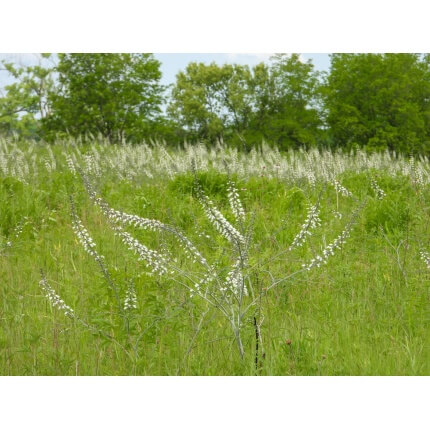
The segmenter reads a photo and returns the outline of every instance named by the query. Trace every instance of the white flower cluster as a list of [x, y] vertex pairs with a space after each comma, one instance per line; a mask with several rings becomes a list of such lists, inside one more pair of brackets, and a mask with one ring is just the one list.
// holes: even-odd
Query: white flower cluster
[[215, 206], [213, 202], [205, 195], [200, 187], [198, 189], [199, 200], [206, 215], [209, 220], [219, 233], [225, 237], [229, 241], [237, 248], [242, 249], [245, 243], [245, 239], [241, 233], [233, 226], [229, 223], [221, 213]]
[[65, 316], [72, 318], [74, 318], [74, 312], [72, 308], [65, 304], [65, 303], [60, 297], [60, 296], [55, 293], [54, 289], [50, 286], [44, 277], [39, 283], [39, 284], [44, 292], [47, 299], [48, 299], [52, 306], [64, 312]]
[[232, 210], [235, 217], [237, 221], [242, 222], [245, 220], [245, 212], [242, 205], [238, 192], [233, 182], [229, 180], [228, 185], [228, 199]]
[[329, 257], [333, 255], [336, 249], [341, 249], [341, 247], [349, 236], [350, 234], [351, 228], [349, 225], [333, 242], [326, 246], [322, 253], [322, 255], [318, 255], [314, 258], [307, 264], [303, 264], [302, 267], [307, 270], [311, 270], [314, 267], [319, 267], [323, 264], [327, 263]]
[[335, 179], [334, 180], [333, 178], [332, 183], [336, 191], [346, 197], [353, 197], [353, 194], [348, 190], [341, 184]]
[[321, 225], [321, 221], [319, 217], [320, 210], [318, 205], [310, 205], [308, 209], [307, 217], [301, 228], [300, 232], [296, 235], [289, 249], [290, 250], [300, 247], [305, 243], [307, 236], [311, 236], [311, 231]]
[[102, 172], [101, 172], [99, 160], [98, 161], [94, 155], [95, 154], [84, 154], [83, 157], [87, 172], [97, 177], [101, 177], [102, 176]]
[[421, 169], [416, 169], [415, 174], [416, 182], [420, 187], [424, 187], [425, 185], [425, 183], [422, 171]]
[[208, 271], [202, 279], [198, 282], [194, 284], [194, 288], [191, 291], [190, 295], [192, 298], [195, 293], [201, 294], [201, 290], [203, 286], [207, 286], [216, 279], [217, 274], [216, 276], [215, 266], [211, 265]]
[[22, 233], [24, 225], [25, 224], [23, 220], [21, 220], [16, 226], [13, 231], [13, 235], [15, 239], [18, 239], [19, 237]]
[[314, 173], [312, 169], [307, 167], [305, 170], [305, 175], [309, 182], [312, 187], [315, 187], [317, 181]]
[[420, 253], [421, 258], [424, 262], [426, 265], [429, 270], [430, 268], [430, 254], [427, 252], [423, 250], [421, 250]]
[[118, 224], [129, 225], [142, 228], [146, 230], [153, 231], [158, 231], [163, 230], [163, 223], [157, 220], [144, 218], [113, 209], [106, 204], [99, 198], [96, 201], [96, 203], [103, 211], [108, 218], [112, 221]]
[[167, 257], [160, 253], [154, 250], [151, 250], [134, 238], [127, 232], [118, 227], [115, 227], [116, 235], [120, 237], [122, 241], [128, 248], [137, 254], [140, 261], [143, 261], [150, 267], [153, 274], [165, 275], [169, 272], [168, 267], [169, 263]]
[[410, 156], [409, 162], [410, 168], [410, 174], [412, 178], [413, 183], [417, 184], [420, 187], [424, 187], [425, 183], [422, 171], [421, 169], [416, 166], [415, 160], [413, 156]]
[[74, 211], [72, 211], [72, 226], [75, 233], [77, 237], [81, 243], [86, 252], [94, 258], [97, 262], [103, 261], [104, 257], [95, 251], [96, 245], [86, 229]]
[[208, 266], [206, 259], [203, 256], [187, 237], [177, 229], [154, 219], [145, 218], [113, 209], [105, 202], [97, 196], [93, 188], [87, 178], [83, 178], [91, 200], [99, 207], [107, 218], [116, 224], [129, 225], [151, 231], [166, 231], [174, 235], [179, 241], [181, 247], [184, 251], [187, 258], [193, 260], [193, 262], [198, 261], [203, 265]]
[[66, 162], [69, 169], [72, 173], [74, 175], [76, 175], [76, 169], [73, 161], [70, 155], [66, 154]]
[[332, 183], [332, 177], [339, 177], [345, 172], [362, 172], [371, 170], [381, 170], [392, 176], [399, 174], [405, 175], [418, 185], [428, 185], [430, 181], [429, 159], [424, 155], [409, 162], [407, 157], [392, 151], [376, 152], [369, 154], [360, 150], [348, 153], [342, 150], [320, 150], [316, 148], [308, 150], [290, 150], [282, 154], [276, 149], [264, 143], [257, 148], [253, 148], [248, 152], [244, 152], [237, 148], [231, 148], [221, 142], [208, 148], [203, 144], [184, 144], [180, 151], [170, 148], [164, 143], [154, 141], [149, 144], [133, 145], [106, 145], [103, 136], [95, 137], [88, 156], [88, 146], [84, 147], [79, 139], [67, 138], [67, 144], [50, 147], [38, 148], [36, 152], [32, 143], [14, 139], [0, 138], [0, 175], [16, 177], [20, 181], [39, 180], [39, 175], [45, 173], [44, 160], [47, 159], [47, 169], [61, 171], [68, 167], [65, 155], [70, 155], [74, 161], [76, 170], [81, 166], [97, 176], [108, 176], [117, 179], [142, 180], [146, 178], [171, 177], [189, 172], [190, 161], [194, 159], [199, 170], [206, 171], [211, 169], [227, 174], [233, 170], [240, 179], [246, 179], [260, 175], [263, 170], [266, 178], [276, 178], [288, 181], [308, 180], [311, 184], [315, 181], [328, 180]]
[[44, 162], [45, 167], [48, 172], [51, 173], [54, 169], [48, 159], [45, 159]]
[[135, 290], [132, 284], [130, 284], [130, 285], [126, 292], [126, 296], [124, 302], [124, 310], [129, 311], [135, 309], [137, 309], [137, 299], [136, 295]]
[[241, 269], [241, 260], [242, 259], [238, 258], [235, 263], [232, 267], [232, 270], [228, 273], [225, 282], [226, 286], [222, 289], [225, 291], [231, 291], [235, 294], [238, 295], [242, 294], [246, 296], [249, 295], [245, 284], [243, 275]]
[[181, 247], [184, 251], [187, 258], [192, 259], [194, 263], [197, 259], [202, 265], [207, 265], [207, 261], [201, 254], [188, 238], [176, 229], [157, 220], [144, 218], [122, 212], [109, 208], [109, 212], [105, 213], [110, 219], [118, 224], [119, 222], [123, 225], [130, 225], [152, 231], [166, 231], [173, 234], [179, 241]]
[[374, 192], [379, 200], [382, 200], [386, 195], [386, 194], [379, 186], [375, 179], [371, 178], [370, 183], [371, 181], [371, 187]]

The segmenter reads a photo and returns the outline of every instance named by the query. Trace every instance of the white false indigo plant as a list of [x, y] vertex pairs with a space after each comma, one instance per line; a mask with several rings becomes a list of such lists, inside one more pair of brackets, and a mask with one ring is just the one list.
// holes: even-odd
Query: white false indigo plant
[[[257, 291], [253, 286], [252, 281], [255, 277], [255, 271], [262, 267], [258, 265], [250, 266], [249, 261], [252, 239], [252, 222], [246, 214], [237, 189], [233, 181], [228, 180], [227, 193], [228, 200], [234, 219], [234, 223], [228, 220], [204, 191], [197, 179], [195, 181], [195, 194], [204, 213], [212, 226], [226, 241], [224, 252], [230, 263], [226, 263], [226, 257], [221, 262], [210, 263], [208, 259], [186, 235], [176, 227], [160, 221], [126, 213], [112, 208], [98, 196], [93, 185], [85, 173], [80, 172], [91, 201], [99, 208], [109, 221], [114, 231], [129, 250], [133, 251], [149, 270], [150, 274], [168, 279], [174, 284], [185, 288], [192, 297], [199, 297], [221, 312], [228, 321], [234, 334], [241, 357], [245, 354], [241, 333], [245, 318], [268, 291], [300, 273], [325, 264], [335, 251], [343, 246], [351, 231], [357, 210], [343, 232], [317, 256], [294, 272], [275, 280], [270, 273], [270, 284]], [[199, 266], [198, 270], [191, 272], [180, 267], [176, 259], [160, 250], [151, 249], [123, 229], [128, 226], [136, 227], [156, 232], [168, 233], [176, 239], [188, 259]], [[321, 223], [319, 216], [320, 208], [319, 203], [309, 206], [307, 216], [301, 228], [285, 252], [301, 247]], [[86, 239], [82, 225], [75, 221], [76, 229], [85, 240], [85, 247], [96, 260], [102, 259], [95, 254], [90, 241]], [[133, 308], [135, 304], [131, 291], [126, 298], [126, 309]]]

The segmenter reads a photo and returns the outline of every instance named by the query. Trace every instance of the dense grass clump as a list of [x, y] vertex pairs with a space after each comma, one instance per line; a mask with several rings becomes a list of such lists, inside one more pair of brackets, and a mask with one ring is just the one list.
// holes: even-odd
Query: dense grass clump
[[[430, 189], [427, 160], [412, 163], [402, 158], [389, 170], [383, 158], [363, 159], [364, 155], [321, 155], [321, 163], [312, 172], [311, 158], [317, 154], [293, 153], [277, 157], [271, 151], [248, 155], [248, 166], [240, 154], [224, 153], [224, 164], [213, 153], [189, 148], [163, 155], [160, 148], [118, 148], [67, 146], [40, 147], [3, 141], [0, 154], [0, 300], [0, 375], [426, 375], [430, 373], [429, 334], [430, 269], [421, 253], [430, 251], [429, 218]], [[172, 226], [190, 239], [209, 263], [224, 267], [223, 277], [231, 268], [228, 240], [219, 233], [203, 210], [199, 195], [204, 192], [231, 225], [239, 225], [229, 198], [229, 183], [234, 183], [253, 233], [245, 275], [259, 298], [241, 323], [242, 358], [229, 322], [218, 309], [166, 276], [154, 273], [124, 244], [117, 228], [95, 203], [84, 183], [87, 177], [101, 199], [113, 209]], [[145, 246], [174, 259], [176, 267], [194, 278], [203, 270], [185, 254], [176, 237], [168, 232], [130, 226], [121, 227]], [[349, 237], [322, 266], [303, 271], [352, 221]], [[320, 222], [301, 238], [300, 245], [288, 250], [303, 227], [311, 206], [317, 206]], [[77, 218], [88, 233], [101, 262], [85, 250], [72, 227]], [[49, 287], [74, 311], [72, 316], [45, 296]], [[297, 271], [266, 294], [268, 285]], [[379, 195], [373, 179], [384, 193]], [[147, 158], [158, 165], [145, 165]]]

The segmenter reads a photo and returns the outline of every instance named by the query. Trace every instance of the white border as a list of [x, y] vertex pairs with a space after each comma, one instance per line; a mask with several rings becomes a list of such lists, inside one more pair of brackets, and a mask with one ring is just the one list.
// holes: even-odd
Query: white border
[[268, 429], [288, 428], [297, 429], [398, 429], [428, 429], [428, 378], [376, 377], [153, 377], [130, 378], [126, 377], [105, 377], [2, 377], [0, 381], [1, 385], [0, 402], [2, 414], [2, 428], [8, 429], [126, 429], [131, 428], [170, 429]]
[[77, 0], [73, 2], [53, 0], [16, 0], [3, 3], [0, 25], [0, 52], [156, 52], [160, 53], [179, 52], [231, 52], [235, 53], [280, 52], [324, 53], [329, 52], [429, 52], [429, 47], [427, 2], [418, 0], [401, 1], [397, 0], [303, 0], [299, 1], [285, 0], [219, 0], [215, 2], [200, 0], [161, 0], [153, 1], [123, 0], [119, 2], [108, 0]]

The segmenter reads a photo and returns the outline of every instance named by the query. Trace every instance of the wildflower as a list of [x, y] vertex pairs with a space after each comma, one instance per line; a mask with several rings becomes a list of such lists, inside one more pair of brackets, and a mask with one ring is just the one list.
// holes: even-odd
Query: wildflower
[[246, 296], [248, 295], [248, 292], [245, 283], [241, 268], [242, 259], [238, 258], [227, 275], [225, 282], [225, 289], [230, 291], [237, 295], [241, 295], [242, 294]]
[[239, 250], [243, 247], [245, 243], [245, 239], [239, 231], [233, 226], [229, 223], [221, 213], [215, 206], [213, 202], [205, 195], [201, 187], [197, 184], [197, 191], [200, 203], [206, 215], [209, 220], [219, 233], [225, 237], [229, 241]]
[[94, 204], [98, 206], [109, 220], [116, 224], [129, 225], [151, 231], [165, 231], [173, 235], [178, 240], [181, 247], [184, 251], [187, 258], [190, 259], [199, 261], [203, 266], [208, 266], [207, 261], [190, 240], [182, 233], [178, 229], [154, 219], [145, 218], [113, 209], [104, 201], [98, 197], [88, 179], [85, 175], [82, 175], [89, 195]]
[[72, 227], [77, 237], [81, 243], [86, 252], [94, 258], [98, 262], [102, 261], [104, 258], [103, 256], [97, 253], [95, 243], [73, 209], [72, 210]]
[[336, 191], [346, 197], [353, 197], [353, 194], [342, 185], [335, 179], [333, 179], [332, 182], [334, 187]]
[[324, 264], [327, 264], [328, 258], [334, 255], [336, 249], [341, 249], [341, 247], [345, 242], [350, 235], [352, 224], [351, 222], [340, 235], [331, 243], [324, 248], [322, 255], [318, 255], [314, 258], [307, 264], [303, 264], [302, 267], [308, 271], [315, 267], [320, 267]]
[[130, 310], [137, 309], [137, 299], [136, 295], [135, 290], [132, 284], [130, 284], [128, 290], [127, 288], [126, 296], [124, 302], [124, 310]]
[[44, 292], [46, 297], [54, 308], [56, 308], [64, 312], [65, 316], [72, 318], [74, 318], [74, 313], [73, 309], [64, 302], [61, 298], [49, 284], [42, 273], [42, 278], [39, 283], [39, 284]]
[[306, 219], [302, 226], [301, 230], [299, 232], [295, 237], [292, 243], [289, 248], [289, 250], [300, 247], [305, 243], [307, 236], [311, 236], [311, 230], [321, 225], [321, 221], [319, 217], [319, 209], [318, 205], [313, 205], [309, 207]]
[[207, 286], [216, 279], [216, 275], [215, 266], [211, 265], [208, 271], [200, 281], [194, 284], [194, 288], [191, 289], [191, 296], [192, 298], [194, 294], [201, 294], [201, 290], [203, 286]]
[[385, 191], [380, 188], [375, 179], [371, 178], [370, 183], [371, 181], [371, 187], [372, 189], [375, 193], [378, 199], [381, 200], [386, 196]]
[[119, 236], [123, 243], [128, 246], [128, 249], [133, 251], [139, 256], [138, 259], [145, 262], [151, 269], [152, 273], [156, 273], [160, 275], [165, 275], [169, 272], [168, 265], [168, 260], [166, 256], [154, 250], [148, 248], [130, 235], [129, 233], [124, 231], [119, 227], [115, 227], [115, 231], [117, 236]]
[[429, 253], [422, 249], [420, 252], [420, 255], [422, 260], [426, 265], [429, 270], [430, 268], [430, 253]]
[[67, 154], [66, 155], [66, 162], [69, 169], [75, 177], [76, 174], [76, 171], [74, 163], [71, 157]]
[[228, 185], [228, 197], [231, 208], [235, 217], [237, 221], [242, 222], [244, 221], [245, 217], [245, 213], [241, 202], [239, 196], [238, 192], [233, 182], [229, 180]]

